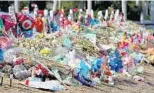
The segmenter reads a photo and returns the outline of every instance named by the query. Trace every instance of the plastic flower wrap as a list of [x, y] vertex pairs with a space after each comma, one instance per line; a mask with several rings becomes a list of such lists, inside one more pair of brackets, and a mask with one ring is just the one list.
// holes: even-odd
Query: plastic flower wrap
[[3, 62], [4, 62], [4, 51], [1, 47], [0, 49], [0, 63]]
[[11, 63], [9, 62], [11, 62], [16, 58], [16, 54], [23, 53], [25, 52], [23, 48], [17, 47], [16, 48], [12, 48], [7, 50], [6, 52], [5, 50], [4, 57], [5, 62]]
[[100, 23], [99, 20], [91, 18], [90, 21], [91, 26], [94, 26]]
[[33, 32], [34, 31], [31, 30], [23, 32], [25, 38], [28, 38], [33, 36]]
[[72, 48], [72, 42], [69, 37], [65, 37], [64, 42], [63, 40], [63, 45], [67, 47]]
[[52, 32], [60, 31], [60, 25], [55, 22], [56, 21], [51, 21], [50, 26], [52, 30]]
[[75, 78], [79, 81], [84, 85], [89, 86], [94, 86], [95, 84], [95, 82], [91, 80], [90, 76], [89, 75], [89, 67], [86, 65], [85, 60], [81, 60], [80, 65], [79, 63], [79, 67], [78, 67], [74, 70]]
[[0, 18], [0, 30], [1, 32], [4, 28], [4, 26], [2, 18]]
[[92, 71], [95, 72], [102, 70], [101, 69], [101, 68], [103, 61], [102, 60], [97, 58], [94, 62], [92, 66]]
[[121, 59], [120, 54], [117, 50], [115, 53], [110, 56], [110, 63], [109, 64], [111, 68], [111, 70], [113, 70], [117, 72], [118, 72], [123, 68], [123, 64]]

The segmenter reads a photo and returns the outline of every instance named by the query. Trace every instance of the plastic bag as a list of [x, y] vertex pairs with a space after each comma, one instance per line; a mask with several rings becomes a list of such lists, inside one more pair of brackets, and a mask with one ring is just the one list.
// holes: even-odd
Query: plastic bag
[[[69, 59], [68, 64], [70, 66], [73, 68], [75, 68], [77, 64], [76, 63], [79, 63], [75, 60], [76, 54], [75, 50], [71, 51], [70, 51], [68, 55], [65, 56]], [[75, 62], [75, 61], [76, 61], [77, 62]]]
[[97, 58], [94, 62], [94, 63], [91, 68], [93, 72], [95, 72], [100, 71], [101, 67], [101, 66], [103, 62], [102, 60]]
[[39, 80], [36, 79], [35, 81], [34, 79], [30, 77], [29, 79], [25, 81], [25, 85], [30, 87], [42, 89], [46, 89], [54, 91], [59, 91], [67, 89], [59, 83], [61, 82], [54, 80], [42, 82], [38, 79]]
[[60, 54], [63, 55], [67, 54], [68, 52], [67, 48], [59, 46], [59, 47], [56, 48], [53, 54], [56, 55]]
[[71, 77], [67, 77], [64, 81], [63, 79], [63, 83], [67, 84], [68, 85], [75, 86], [79, 86], [80, 84], [80, 82], [75, 79]]
[[15, 65], [15, 67], [13, 69], [13, 73], [15, 77], [15, 78], [20, 79], [25, 79], [31, 76], [31, 71], [29, 71], [22, 65]]
[[96, 83], [93, 81], [92, 80], [91, 78], [90, 80], [89, 71], [89, 67], [86, 65], [85, 60], [82, 59], [79, 65], [79, 66], [74, 69], [74, 75], [75, 77], [74, 78], [76, 79], [84, 85], [89, 86], [95, 86]]
[[23, 48], [15, 47], [17, 48], [12, 48], [7, 50], [6, 52], [5, 50], [4, 57], [5, 62], [9, 62], [9, 63], [13, 61], [14, 59], [15, 57], [16, 59], [16, 54], [20, 53], [24, 53], [24, 49]]
[[80, 74], [79, 72], [80, 76], [84, 76], [85, 78], [88, 77], [89, 71], [89, 67], [86, 65], [85, 60], [82, 59], [80, 63]]
[[92, 87], [96, 85], [96, 82], [95, 82], [88, 78], [86, 78], [83, 76], [75, 76], [75, 80], [76, 79], [84, 85], [87, 86]]
[[59, 70], [55, 68], [56, 69], [52, 69], [52, 71], [55, 77], [61, 82], [62, 82], [62, 79], [59, 73], [58, 72]]

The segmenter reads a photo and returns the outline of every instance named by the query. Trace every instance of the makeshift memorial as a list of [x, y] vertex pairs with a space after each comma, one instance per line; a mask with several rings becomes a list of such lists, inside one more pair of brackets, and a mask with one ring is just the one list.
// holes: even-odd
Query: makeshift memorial
[[[1, 46], [0, 51], [0, 61], [6, 63], [6, 65], [11, 65], [12, 72], [10, 74], [10, 81], [11, 83], [13, 78], [21, 80], [28, 78], [24, 83], [25, 86], [44, 89], [48, 89], [54, 91], [66, 90], [61, 84], [65, 85], [71, 85], [75, 86], [84, 85], [91, 87], [95, 87], [100, 84], [105, 83], [112, 86], [114, 85], [114, 78], [122, 75], [130, 78], [132, 77], [136, 82], [140, 81], [144, 81], [144, 77], [136, 76], [144, 73], [144, 67], [137, 63], [144, 61], [149, 62], [153, 64], [153, 48], [148, 45], [153, 45], [152, 41], [153, 39], [152, 32], [148, 31], [142, 27], [133, 22], [123, 20], [123, 14], [119, 13], [117, 9], [114, 15], [114, 9], [105, 11], [104, 22], [102, 11], [98, 12], [97, 18], [96, 19], [92, 9], [89, 14], [88, 9], [85, 16], [82, 9], [78, 10], [78, 8], [71, 9], [68, 16], [63, 9], [58, 11], [54, 11], [50, 10], [50, 18], [47, 11], [48, 10], [38, 10], [37, 4], [34, 10], [36, 10], [32, 13], [33, 19], [30, 14], [22, 13], [16, 13], [17, 22], [14, 22], [12, 18], [7, 14], [1, 14], [0, 27], [1, 32], [0, 43]], [[80, 17], [77, 20], [76, 16]], [[54, 14], [54, 12], [58, 14]], [[3, 64], [2, 67], [4, 69]]]

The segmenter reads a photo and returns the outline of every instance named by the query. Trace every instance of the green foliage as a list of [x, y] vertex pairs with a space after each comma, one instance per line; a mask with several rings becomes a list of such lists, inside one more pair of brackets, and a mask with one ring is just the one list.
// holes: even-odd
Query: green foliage
[[[134, 1], [127, 1], [127, 18], [130, 20], [138, 20], [139, 22], [140, 18], [140, 15], [142, 7], [141, 8], [142, 3], [141, 5], [142, 2], [140, 0], [139, 5], [140, 6], [136, 6], [136, 2]], [[96, 10], [102, 10], [102, 13], [105, 14], [105, 9], [109, 9], [107, 8], [112, 7], [115, 9], [120, 9], [118, 10], [122, 11], [121, 2], [122, 1], [98, 1], [94, 4], [93, 9]]]
[[113, 7], [115, 9], [119, 9], [121, 12], [121, 1], [112, 1], [111, 7]]
[[8, 12], [8, 7], [13, 4], [13, 1], [0, 1], [0, 10], [4, 12]]
[[146, 17], [146, 20], [150, 20], [150, 16], [148, 14]]
[[46, 1], [46, 7], [45, 8], [49, 10], [51, 10], [53, 5], [53, 1]]
[[97, 18], [98, 17], [97, 14], [99, 10], [95, 10], [97, 11], [94, 11], [94, 17]]
[[[65, 11], [66, 15], [68, 15], [69, 11], [69, 9], [75, 8], [79, 7], [78, 6], [79, 1], [61, 1], [61, 9], [62, 7]], [[59, 7], [57, 6], [58, 11], [59, 9]]]
[[140, 18], [140, 14], [142, 9], [141, 4], [142, 6], [142, 2], [139, 2], [139, 6], [136, 6], [136, 5], [135, 1], [128, 1], [127, 4], [128, 2], [127, 7], [127, 15], [128, 19], [132, 20], [136, 20], [134, 21], [138, 20], [139, 22]]
[[29, 5], [29, 1], [20, 1], [20, 8], [18, 9], [22, 10], [24, 7], [28, 7]]
[[73, 8], [77, 8], [78, 6], [79, 1], [61, 1], [61, 4], [62, 8], [66, 9], [67, 10]]

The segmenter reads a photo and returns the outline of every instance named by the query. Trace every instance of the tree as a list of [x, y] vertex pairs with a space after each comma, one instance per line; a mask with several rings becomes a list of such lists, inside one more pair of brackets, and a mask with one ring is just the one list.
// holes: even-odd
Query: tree
[[29, 7], [29, 1], [20, 1], [20, 5], [19, 9], [21, 10], [25, 7]]
[[128, 19], [138, 21], [140, 20], [140, 14], [142, 10], [142, 5], [140, 1], [139, 4], [140, 2], [139, 6], [136, 6], [136, 3], [133, 1], [128, 1], [127, 8], [127, 15]]

